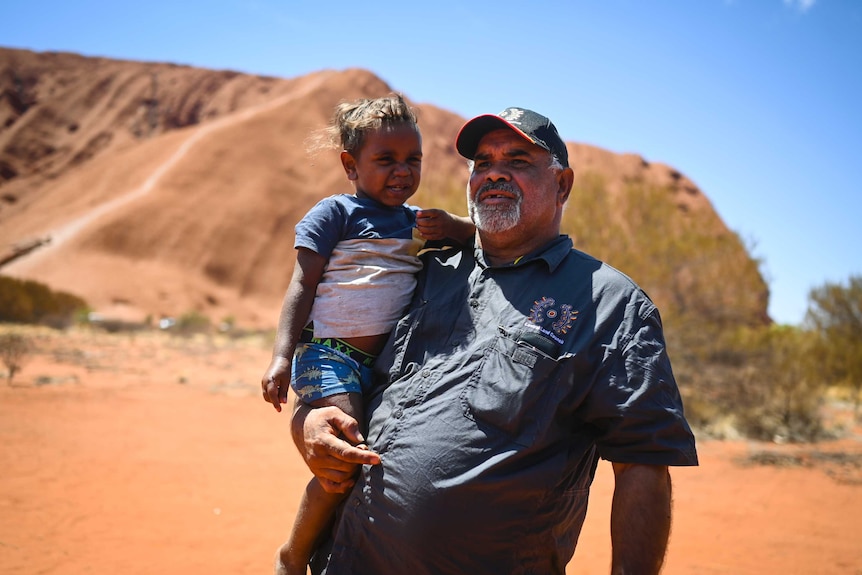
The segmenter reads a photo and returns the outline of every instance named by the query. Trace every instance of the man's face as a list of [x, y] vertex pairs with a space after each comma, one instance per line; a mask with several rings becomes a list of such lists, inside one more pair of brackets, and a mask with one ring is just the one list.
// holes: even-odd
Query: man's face
[[480, 232], [495, 234], [506, 232], [531, 234], [542, 239], [558, 235], [563, 205], [567, 198], [571, 183], [566, 187], [560, 177], [562, 170], [550, 168], [553, 158], [550, 153], [525, 139], [510, 129], [504, 128], [487, 133], [480, 141], [474, 159], [474, 167], [469, 180], [468, 197], [468, 211]]

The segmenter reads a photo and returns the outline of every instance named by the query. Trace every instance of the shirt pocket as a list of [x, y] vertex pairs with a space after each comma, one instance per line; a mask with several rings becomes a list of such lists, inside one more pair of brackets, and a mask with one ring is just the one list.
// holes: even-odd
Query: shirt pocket
[[560, 358], [554, 358], [522, 341], [516, 341], [501, 329], [499, 335], [488, 349], [481, 364], [460, 396], [465, 416], [474, 421], [483, 432], [503, 434], [511, 441], [522, 446], [531, 446], [553, 421], [557, 394], [554, 373], [561, 365]]

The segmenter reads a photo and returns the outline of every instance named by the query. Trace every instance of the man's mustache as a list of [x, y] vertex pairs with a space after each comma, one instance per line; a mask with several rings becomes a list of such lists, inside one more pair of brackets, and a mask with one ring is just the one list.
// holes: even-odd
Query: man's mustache
[[516, 196], [519, 201], [522, 197], [522, 193], [518, 187], [510, 182], [503, 181], [499, 182], [486, 182], [480, 186], [474, 197], [476, 198], [480, 197], [483, 193], [491, 191], [498, 191], [510, 193]]

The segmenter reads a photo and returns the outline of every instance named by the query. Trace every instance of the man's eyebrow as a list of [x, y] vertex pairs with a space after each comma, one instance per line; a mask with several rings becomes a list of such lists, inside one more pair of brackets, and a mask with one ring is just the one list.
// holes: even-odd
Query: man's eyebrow
[[[523, 148], [519, 146], [518, 147], [510, 148], [503, 152], [504, 157], [509, 158], [527, 157], [531, 157], [531, 152], [525, 147]], [[474, 160], [487, 159], [491, 154], [487, 152], [477, 152], [474, 156]]]

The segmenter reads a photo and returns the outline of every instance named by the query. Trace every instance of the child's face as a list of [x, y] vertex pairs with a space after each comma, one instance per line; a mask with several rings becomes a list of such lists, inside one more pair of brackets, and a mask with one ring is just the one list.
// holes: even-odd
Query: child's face
[[400, 125], [390, 128], [383, 129], [368, 133], [361, 148], [356, 156], [342, 151], [341, 160], [349, 179], [354, 182], [357, 196], [370, 198], [388, 206], [397, 206], [402, 204], [417, 191], [420, 182], [422, 154], [420, 133], [413, 126]]

